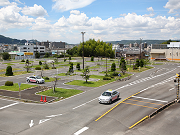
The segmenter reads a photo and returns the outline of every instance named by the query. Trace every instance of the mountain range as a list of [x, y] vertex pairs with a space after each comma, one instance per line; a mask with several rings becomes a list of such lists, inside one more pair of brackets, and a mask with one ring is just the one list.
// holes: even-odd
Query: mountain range
[[[106, 43], [119, 44], [124, 44], [126, 45], [132, 43], [139, 43], [137, 44], [141, 43], [145, 43], [145, 41], [148, 45], [153, 44], [162, 44], [162, 43], [166, 44], [168, 40], [123, 40], [119, 41], [106, 41]], [[20, 40], [19, 39], [15, 39], [3, 36], [4, 35], [0, 35], [0, 43], [7, 44], [13, 44], [24, 45], [27, 41], [26, 39]], [[37, 44], [35, 43], [40, 41], [35, 40], [28, 40], [28, 42], [29, 42]], [[180, 40], [176, 40], [176, 41], [180, 41]], [[68, 44], [67, 42], [66, 44]]]

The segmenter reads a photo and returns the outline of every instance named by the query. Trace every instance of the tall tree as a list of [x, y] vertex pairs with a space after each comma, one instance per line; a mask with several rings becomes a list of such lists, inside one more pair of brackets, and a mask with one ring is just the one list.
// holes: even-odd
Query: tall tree
[[86, 84], [88, 79], [89, 79], [90, 75], [88, 75], [89, 71], [90, 73], [89, 66], [86, 66], [84, 70], [83, 69], [83, 74], [81, 76], [86, 80]]
[[122, 73], [125, 74], [125, 73], [127, 69], [126, 65], [126, 61], [125, 61], [124, 57], [121, 57], [120, 63], [119, 67]]

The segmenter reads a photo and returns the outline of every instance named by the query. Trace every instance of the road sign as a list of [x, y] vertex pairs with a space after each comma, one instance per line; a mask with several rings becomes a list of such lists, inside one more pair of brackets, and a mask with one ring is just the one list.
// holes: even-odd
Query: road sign
[[118, 74], [118, 76], [121, 76], [121, 74]]

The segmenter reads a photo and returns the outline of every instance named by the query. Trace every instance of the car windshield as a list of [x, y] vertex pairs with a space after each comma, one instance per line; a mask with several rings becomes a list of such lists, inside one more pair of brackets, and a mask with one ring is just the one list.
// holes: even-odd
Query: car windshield
[[38, 76], [35, 78], [40, 79], [42, 78]]
[[111, 96], [111, 93], [109, 92], [105, 92], [101, 95], [106, 96]]

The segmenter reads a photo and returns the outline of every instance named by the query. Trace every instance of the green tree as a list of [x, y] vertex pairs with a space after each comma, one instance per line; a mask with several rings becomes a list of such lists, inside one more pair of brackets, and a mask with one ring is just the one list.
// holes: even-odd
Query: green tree
[[40, 56], [39, 52], [36, 52], [35, 54], [35, 58], [40, 58]]
[[76, 69], [80, 70], [80, 63], [77, 63], [76, 68]]
[[11, 66], [7, 66], [5, 75], [8, 76], [13, 76], [12, 67]]
[[120, 63], [119, 67], [122, 73], [125, 74], [125, 73], [127, 69], [126, 64], [126, 62], [123, 56], [120, 61]]
[[39, 61], [39, 65], [42, 65], [42, 63], [43, 62]]
[[28, 73], [29, 71], [30, 70], [32, 66], [30, 66], [30, 63], [28, 59], [27, 58], [25, 65], [25, 67], [23, 68], [25, 68]]
[[6, 60], [10, 59], [10, 54], [8, 52], [4, 52], [3, 54], [2, 52], [2, 56], [3, 60]]
[[69, 69], [70, 74], [71, 73], [75, 72], [73, 70], [73, 63], [71, 61]]
[[136, 64], [135, 65], [137, 69], [140, 65], [140, 63], [139, 59], [136, 59]]
[[150, 61], [149, 59], [145, 59], [144, 62], [145, 68], [147, 66]]
[[142, 58], [139, 63], [140, 67], [143, 67], [144, 65], [144, 60]]
[[116, 71], [116, 64], [114, 63], [112, 63], [111, 67], [111, 71], [114, 72]]
[[94, 61], [94, 56], [91, 56], [91, 61]]
[[[46, 58], [50, 57], [50, 54], [47, 52], [46, 51], [44, 58]], [[56, 54], [55, 54], [54, 56], [54, 57], [58, 57], [56, 56], [55, 55], [58, 55]]]
[[87, 84], [87, 79], [88, 81], [90, 77], [91, 76], [87, 74], [90, 72], [89, 67], [90, 66], [86, 66], [84, 70], [83, 69], [83, 74], [81, 75], [84, 80], [85, 78]]

